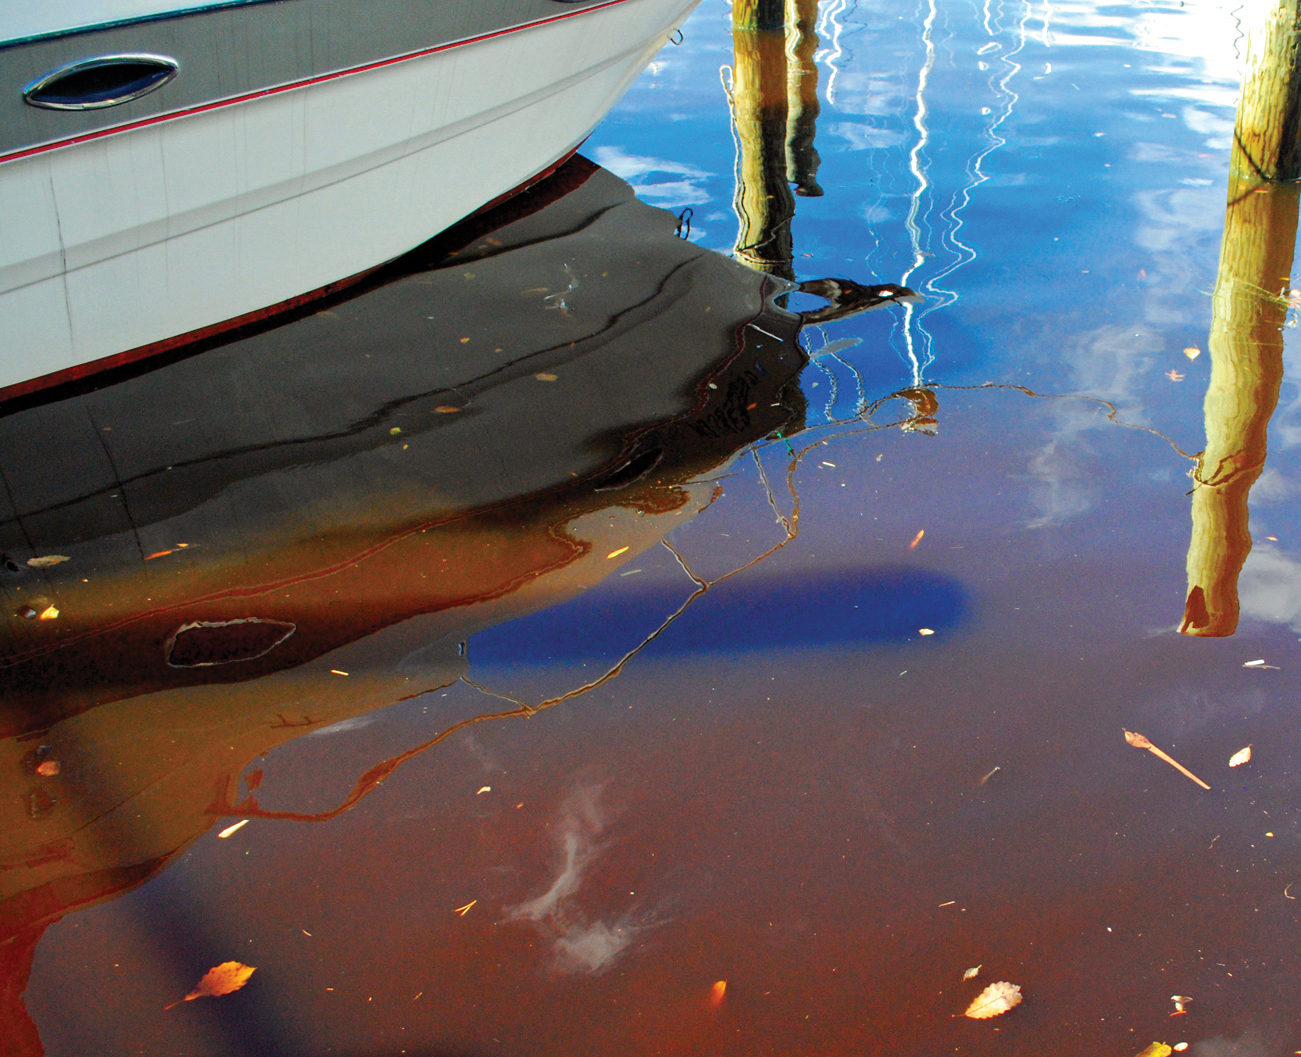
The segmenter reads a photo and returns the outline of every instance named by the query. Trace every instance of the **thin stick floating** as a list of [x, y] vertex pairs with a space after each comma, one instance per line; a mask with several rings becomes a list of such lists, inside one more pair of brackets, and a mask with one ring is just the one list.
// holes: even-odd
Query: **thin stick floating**
[[1129, 745], [1142, 749], [1146, 749], [1162, 760], [1175, 768], [1204, 789], [1209, 791], [1211, 787], [1167, 754], [1150, 742], [1145, 736], [1124, 729], [1125, 739]]

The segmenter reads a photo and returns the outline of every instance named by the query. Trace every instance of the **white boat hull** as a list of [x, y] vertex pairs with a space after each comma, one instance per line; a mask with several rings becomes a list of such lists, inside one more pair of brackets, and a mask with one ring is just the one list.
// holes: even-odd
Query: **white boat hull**
[[0, 398], [67, 380], [258, 314], [371, 269], [401, 254], [557, 163], [586, 137], [698, 0], [622, 0], [499, 35], [320, 79], [308, 84], [170, 116], [0, 163]]

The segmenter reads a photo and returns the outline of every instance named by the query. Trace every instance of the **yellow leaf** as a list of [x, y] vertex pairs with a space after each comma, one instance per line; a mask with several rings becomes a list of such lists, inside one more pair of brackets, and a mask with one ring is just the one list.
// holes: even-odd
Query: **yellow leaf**
[[974, 979], [978, 974], [983, 964], [982, 965], [978, 965], [965, 970], [962, 977], [963, 981]]
[[965, 1011], [964, 1015], [973, 1019], [987, 1019], [1004, 1014], [1023, 1001], [1019, 985], [1002, 981], [991, 984], [975, 998]]
[[1232, 755], [1229, 761], [1229, 767], [1233, 768], [1240, 766], [1249, 762], [1252, 756], [1250, 744]]
[[257, 968], [234, 961], [228, 961], [210, 969], [201, 979], [193, 990], [183, 999], [164, 1008], [169, 1009], [183, 1001], [187, 1002], [203, 997], [219, 997], [233, 992], [243, 987]]
[[1138, 1057], [1170, 1057], [1173, 1051], [1170, 1045], [1160, 1042], [1155, 1041], [1135, 1056]]

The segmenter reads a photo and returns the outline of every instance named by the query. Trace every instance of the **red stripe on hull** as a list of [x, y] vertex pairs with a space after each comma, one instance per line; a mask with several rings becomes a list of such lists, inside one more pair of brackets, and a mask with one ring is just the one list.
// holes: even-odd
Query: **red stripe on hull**
[[624, 3], [629, 0], [606, 0], [600, 3], [574, 11], [558, 14], [552, 17], [401, 55], [244, 94], [47, 143], [0, 155], [0, 164], [125, 132], [302, 88], [412, 60], [560, 21]]
[[[349, 277], [267, 307], [196, 330], [6, 387], [0, 389], [0, 414], [18, 409], [7, 405], [20, 398], [77, 382], [96, 375], [133, 364], [290, 314], [299, 309], [348, 290], [379, 272], [392, 262], [383, 263]], [[576, 155], [581, 143], [550, 165], [511, 190], [494, 199], [440, 234], [449, 235], [464, 226], [474, 229], [473, 221], [510, 199], [554, 175]], [[578, 182], [564, 181], [557, 189], [561, 196], [586, 179], [597, 167], [587, 162], [587, 168], [575, 176]], [[491, 226], [487, 230], [512, 222], [519, 217], [510, 216]], [[535, 209], [554, 199], [548, 195]], [[474, 230], [470, 241], [482, 233]]]

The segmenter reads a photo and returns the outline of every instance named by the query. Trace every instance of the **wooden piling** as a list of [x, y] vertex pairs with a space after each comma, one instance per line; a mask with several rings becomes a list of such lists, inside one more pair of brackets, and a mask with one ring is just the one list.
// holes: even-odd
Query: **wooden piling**
[[1238, 577], [1250, 549], [1248, 492], [1264, 469], [1268, 423], [1278, 401], [1282, 377], [1283, 336], [1298, 220], [1298, 178], [1301, 174], [1301, 87], [1297, 60], [1301, 26], [1297, 0], [1282, 0], [1248, 34], [1242, 92], [1236, 118], [1225, 225], [1212, 308], [1210, 340], [1211, 376], [1204, 404], [1206, 447], [1198, 458], [1192, 502], [1192, 535], [1187, 560], [1188, 590], [1180, 632], [1193, 636], [1222, 637], [1234, 634], [1239, 618]]
[[732, 9], [734, 49], [732, 100], [739, 151], [738, 180], [734, 202], [739, 221], [735, 257], [752, 268], [793, 279], [793, 255], [790, 226], [794, 211], [794, 198], [787, 181], [786, 148], [788, 113], [787, 58], [785, 40], [786, 0], [734, 0]]
[[788, 108], [786, 139], [786, 176], [788, 182], [795, 185], [795, 195], [820, 198], [824, 192], [816, 181], [820, 158], [815, 148], [816, 120], [820, 112], [818, 97], [818, 74], [814, 58], [819, 42], [816, 30], [818, 0], [787, 0], [787, 86]]

